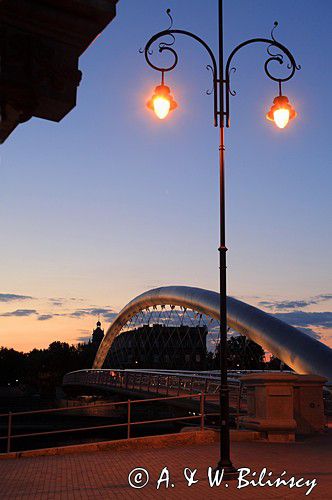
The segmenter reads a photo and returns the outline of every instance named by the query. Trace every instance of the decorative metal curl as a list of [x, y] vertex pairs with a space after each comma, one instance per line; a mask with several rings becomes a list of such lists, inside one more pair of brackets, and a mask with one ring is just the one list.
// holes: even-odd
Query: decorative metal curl
[[272, 43], [267, 47], [267, 51], [268, 55], [272, 58], [276, 60], [280, 59], [280, 64], [282, 64], [283, 60], [283, 54], [279, 53], [274, 54], [270, 49], [272, 48], [277, 41], [274, 35], [274, 32], [278, 25], [278, 21], [276, 21], [275, 20], [274, 25], [271, 31], [271, 35]]
[[[144, 48], [140, 48], [139, 51], [140, 54], [143, 54], [145, 50]], [[153, 50], [149, 50], [149, 55], [152, 55], [153, 54]]]
[[[272, 80], [278, 82], [280, 86], [282, 83], [288, 81], [294, 76], [296, 70], [301, 69], [296, 63], [294, 57], [287, 47], [275, 40], [274, 31], [278, 24], [275, 21], [274, 27], [271, 33], [271, 39], [263, 38], [253, 38], [241, 43], [233, 49], [227, 60], [225, 68], [226, 82], [226, 99], [225, 106], [226, 126], [229, 127], [230, 111], [229, 95], [234, 95], [230, 88], [230, 81], [231, 65], [234, 55], [243, 47], [256, 43], [262, 43], [267, 44], [267, 51], [270, 56], [265, 62], [264, 67], [265, 74]], [[289, 71], [289, 74], [283, 77], [277, 77], [271, 72], [270, 68], [271, 62], [278, 62], [281, 66], [284, 62], [284, 55], [288, 58], [289, 62], [286, 66]], [[275, 54], [269, 50], [273, 47], [279, 49], [282, 53]]]
[[171, 33], [167, 36], [170, 36], [172, 40], [173, 41], [169, 42], [163, 41], [159, 43], [159, 52], [165, 47], [170, 47], [174, 45], [175, 41], [175, 36]]
[[[208, 53], [210, 57], [210, 65], [212, 69], [213, 81], [213, 90], [210, 92], [206, 92], [213, 94], [214, 98], [213, 107], [214, 105], [214, 125], [218, 126], [218, 111], [217, 98], [218, 76], [218, 71], [216, 59], [212, 50], [204, 40], [191, 32], [177, 29], [169, 29], [158, 32], [148, 40], [144, 49], [144, 55], [147, 63], [151, 68], [163, 73], [168, 72], [174, 69], [178, 62], [178, 54], [172, 46], [175, 40], [174, 35], [180, 34], [194, 39], [202, 45]], [[150, 57], [151, 55], [151, 47], [156, 41], [166, 36], [170, 36], [174, 39], [170, 42], [161, 41], [159, 44], [159, 52], [162, 53], [166, 51], [171, 54], [173, 58], [171, 62], [168, 66], [159, 66], [153, 62]], [[169, 17], [171, 17], [169, 11], [168, 13]]]
[[[286, 65], [287, 69], [291, 70], [288, 76], [284, 77], [276, 77], [270, 72], [269, 67], [270, 63], [275, 61], [279, 63], [280, 65], [284, 64], [284, 59], [282, 55], [281, 54], [277, 54], [270, 57], [265, 61], [264, 66], [264, 70], [266, 74], [271, 80], [279, 82], [279, 81], [284, 82], [290, 80], [293, 76], [295, 72], [298, 68], [295, 62], [295, 60]], [[271, 44], [272, 47], [275, 44]]]
[[[144, 49], [140, 49], [139, 53], [144, 53], [147, 63], [154, 69], [163, 73], [170, 71], [175, 68], [178, 62], [178, 56], [176, 52], [172, 47], [175, 42], [175, 37], [171, 30], [173, 25], [173, 19], [171, 15], [171, 9], [167, 8], [166, 13], [169, 18], [169, 27], [153, 36], [147, 43]], [[153, 50], [150, 48], [153, 43], [160, 38], [165, 36], [171, 37], [171, 41], [168, 42], [164, 40], [159, 43], [158, 48], [159, 53], [164, 53], [162, 52], [167, 51], [172, 54], [173, 60], [172, 64], [168, 66], [162, 67], [155, 64], [150, 60], [150, 56], [153, 54]]]
[[228, 89], [227, 89], [229, 94], [236, 97], [237, 93], [236, 91], [231, 89], [230, 80], [231, 82], [231, 73], [235, 73], [237, 68], [233, 67], [229, 70], [228, 76], [229, 86], [228, 84]]
[[[168, 35], [172, 37], [172, 42], [166, 42], [164, 41], [159, 43], [159, 52], [161, 52], [168, 47], [172, 46], [175, 42], [175, 38], [174, 35], [170, 34]], [[166, 13], [168, 16], [170, 20], [170, 22], [169, 26], [166, 31], [170, 30], [172, 28], [173, 24], [173, 19], [170, 13], [171, 9], [167, 8]], [[153, 51], [152, 49], [148, 49], [147, 54], [149, 56], [153, 55]], [[145, 48], [140, 48], [138, 53], [145, 53]], [[164, 69], [161, 71], [165, 71], [168, 69]], [[158, 68], [153, 68], [156, 69]]]
[[[273, 56], [273, 57], [268, 58], [264, 64], [264, 68], [265, 72], [270, 79], [280, 82], [281, 81], [285, 81], [293, 76], [295, 69], [294, 70], [294, 71], [289, 78], [285, 79], [280, 78], [276, 78], [270, 73], [269, 69], [269, 65], [272, 61], [276, 61], [277, 62], [281, 65], [283, 64], [283, 58], [281, 58], [277, 56]], [[291, 67], [288, 69], [292, 69], [292, 65]]]
[[168, 16], [170, 20], [170, 24], [168, 28], [167, 28], [168, 30], [172, 29], [173, 25], [173, 19], [171, 15], [171, 10], [169, 7], [166, 11], [166, 13]]
[[[272, 39], [258, 38], [250, 39], [238, 45], [231, 53], [227, 61], [226, 66], [226, 75], [228, 75], [230, 70], [230, 65], [235, 54], [243, 47], [250, 44], [257, 43], [264, 43], [268, 45], [268, 53], [270, 56], [266, 61], [264, 65], [264, 69], [267, 76], [271, 79], [275, 81], [280, 81], [284, 82], [290, 80], [293, 76], [295, 72], [299, 67], [296, 63], [294, 57], [287, 47], [275, 40], [274, 35]], [[286, 55], [289, 61], [287, 67], [290, 71], [290, 74], [284, 77], [276, 77], [270, 72], [269, 66], [271, 62], [276, 61], [280, 64], [284, 64], [284, 55]], [[279, 49], [284, 54], [274, 54], [270, 52], [270, 47], [275, 47]]]
[[[171, 33], [170, 33], [167, 35], [171, 37], [171, 42], [169, 42], [161, 41], [159, 44], [159, 52], [162, 52], [163, 49], [171, 46], [174, 45], [175, 41], [175, 36]], [[168, 16], [170, 20], [170, 23], [168, 29], [167, 27], [167, 31], [169, 31], [172, 29], [173, 25], [173, 19], [170, 13], [171, 11], [171, 9], [169, 7], [166, 11], [166, 13]]]
[[206, 90], [205, 92], [207, 95], [211, 95], [214, 91], [215, 87], [214, 84], [216, 77], [213, 67], [209, 64], [206, 67], [207, 70], [212, 72], [213, 84], [212, 88]]
[[[178, 62], [178, 57], [177, 53], [174, 48], [172, 48], [175, 42], [175, 35], [180, 34], [188, 36], [194, 39], [200, 43], [206, 49], [210, 56], [211, 60], [211, 65], [213, 69], [213, 74], [215, 78], [217, 74], [217, 67], [216, 60], [212, 51], [210, 47], [206, 43], [206, 42], [196, 35], [188, 31], [182, 30], [172, 29], [173, 23], [173, 19], [170, 13], [170, 9], [167, 9], [166, 13], [170, 19], [170, 25], [168, 29], [159, 32], [152, 36], [145, 46], [144, 51], [145, 59], [149, 66], [158, 71], [168, 72], [174, 69]], [[159, 39], [168, 36], [172, 38], [171, 42], [163, 41], [159, 42], [159, 52], [162, 53], [165, 51], [172, 54], [173, 59], [171, 63], [167, 66], [158, 66], [150, 60], [150, 56], [152, 55], [151, 50], [151, 46]]]
[[[187, 36], [199, 42], [206, 50], [210, 57], [211, 63], [207, 65], [207, 69], [211, 70], [213, 78], [213, 89], [205, 91], [209, 95], [214, 94], [214, 125], [218, 126], [218, 115], [219, 117], [219, 123], [223, 125], [223, 118], [226, 117], [226, 125], [228, 128], [230, 115], [229, 96], [236, 96], [236, 91], [231, 89], [230, 82], [231, 73], [233, 73], [237, 70], [231, 66], [232, 60], [235, 55], [241, 48], [254, 43], [263, 43], [267, 45], [268, 58], [264, 64], [264, 69], [265, 73], [270, 79], [279, 83], [279, 86], [293, 77], [296, 70], [300, 70], [301, 66], [296, 64], [294, 57], [287, 47], [276, 40], [274, 32], [278, 25], [276, 20], [271, 32], [271, 38], [256, 38], [250, 39], [236, 46], [230, 54], [227, 60], [224, 74], [223, 68], [219, 68], [219, 73], [215, 56], [208, 44], [201, 38], [191, 32], [172, 28], [173, 24], [173, 19], [170, 13], [170, 8], [166, 12], [170, 20], [170, 25], [168, 29], [159, 32], [152, 36], [147, 42], [143, 51], [147, 63], [151, 68], [163, 73], [168, 72], [174, 69], [178, 63], [179, 58], [177, 53], [173, 46], [175, 42], [175, 35], [179, 34]], [[171, 54], [173, 59], [168, 66], [159, 66], [151, 61], [151, 55], [153, 54], [152, 45], [159, 39], [167, 36], [172, 38], [169, 42], [163, 40], [159, 42], [159, 53], [166, 51]], [[284, 64], [284, 57], [286, 56], [289, 62], [286, 66], [290, 73], [283, 77], [276, 77], [270, 69], [273, 62], [277, 62], [281, 65]], [[223, 103], [223, 86], [225, 83], [225, 110]], [[222, 109], [218, 109], [218, 101], [217, 92], [219, 89], [219, 104]], [[271, 51], [273, 48], [281, 51], [276, 53]], [[222, 78], [225, 73], [225, 80]]]
[[271, 36], [272, 40], [276, 42], [276, 40], [274, 36], [274, 32], [276, 28], [277, 28], [279, 23], [277, 22], [279, 21], [275, 21], [274, 24], [274, 25], [271, 31]]
[[[163, 72], [168, 72], [174, 69], [178, 62], [178, 56], [176, 51], [171, 46], [175, 43], [175, 38], [173, 34], [167, 30], [159, 33], [151, 38], [145, 47], [143, 51], [146, 60], [150, 67], [158, 71]], [[165, 51], [172, 54], [173, 60], [171, 64], [167, 66], [159, 66], [155, 64], [151, 61], [150, 57], [153, 53], [153, 50], [150, 49], [151, 45], [159, 38], [165, 36], [172, 36], [174, 41], [170, 42], [163, 41], [159, 43], [159, 48], [158, 50], [161, 54]]]
[[[296, 64], [295, 66], [296, 70], [300, 70], [301, 69], [301, 65], [300, 64]], [[291, 67], [291, 64], [287, 64], [287, 68], [290, 69], [291, 69], [292, 65]]]

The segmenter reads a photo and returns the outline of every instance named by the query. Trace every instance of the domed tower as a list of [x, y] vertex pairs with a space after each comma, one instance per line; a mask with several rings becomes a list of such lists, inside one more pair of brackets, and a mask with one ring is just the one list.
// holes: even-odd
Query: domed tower
[[103, 331], [101, 327], [101, 323], [98, 319], [96, 326], [97, 327], [93, 330], [92, 337], [92, 343], [99, 346], [104, 336], [104, 329]]

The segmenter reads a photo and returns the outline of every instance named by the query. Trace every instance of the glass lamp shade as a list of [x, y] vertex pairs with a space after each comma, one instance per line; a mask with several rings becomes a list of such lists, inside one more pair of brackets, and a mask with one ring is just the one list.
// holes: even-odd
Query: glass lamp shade
[[151, 99], [147, 103], [147, 107], [155, 112], [156, 116], [160, 119], [166, 118], [169, 112], [173, 110], [177, 107], [177, 104], [173, 97], [170, 93], [170, 89], [168, 86], [161, 84], [155, 88], [154, 94]]
[[291, 105], [287, 97], [282, 95], [276, 97], [273, 102], [273, 104], [266, 116], [267, 119], [273, 121], [277, 127], [282, 129], [286, 127], [289, 121], [296, 117], [297, 113]]

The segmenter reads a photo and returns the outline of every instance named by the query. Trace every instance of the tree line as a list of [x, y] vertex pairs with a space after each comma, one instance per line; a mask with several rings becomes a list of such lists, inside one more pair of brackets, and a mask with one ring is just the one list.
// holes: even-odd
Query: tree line
[[0, 386], [11, 386], [28, 387], [36, 392], [48, 394], [54, 392], [56, 386], [60, 386], [65, 373], [76, 370], [87, 368], [91, 368], [98, 346], [91, 342], [74, 345], [70, 345], [65, 342], [56, 341], [51, 343], [47, 349], [34, 349], [27, 353], [20, 352], [12, 348], [0, 347]]
[[[56, 341], [51, 343], [47, 349], [34, 349], [26, 354], [11, 348], [0, 347], [0, 386], [17, 386], [30, 389], [40, 393], [50, 394], [54, 392], [56, 387], [61, 385], [64, 374], [68, 372], [83, 369], [91, 368], [98, 348], [98, 343], [90, 342], [71, 345], [65, 342]], [[268, 363], [265, 359], [265, 353], [261, 346], [242, 336], [232, 336], [227, 343], [227, 358], [228, 368], [234, 370], [263, 370], [280, 369], [280, 361], [272, 357]], [[207, 353], [205, 362], [206, 370], [218, 369], [220, 359], [218, 345], [214, 353]], [[160, 369], [164, 368], [161, 364]], [[137, 368], [136, 364], [133, 368]]]

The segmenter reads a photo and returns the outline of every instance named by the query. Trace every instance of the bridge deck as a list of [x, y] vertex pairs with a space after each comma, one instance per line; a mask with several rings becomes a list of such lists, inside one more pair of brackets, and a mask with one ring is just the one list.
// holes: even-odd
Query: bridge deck
[[[218, 404], [218, 398], [220, 385], [220, 376], [217, 371], [196, 372], [168, 370], [144, 370], [140, 369], [136, 370], [108, 369], [87, 369], [68, 373], [64, 376], [63, 383], [63, 387], [78, 387], [111, 391], [144, 397], [159, 396], [174, 396], [204, 393], [206, 402], [210, 401], [212, 405]], [[245, 372], [237, 372], [229, 372], [228, 382], [230, 391], [230, 404], [233, 409], [245, 409], [246, 405], [243, 388], [239, 381], [240, 376]]]
[[[152, 499], [169, 499], [200, 498], [207, 494], [208, 498], [243, 499], [290, 499], [305, 498], [306, 487], [298, 488], [249, 487], [238, 490], [236, 481], [229, 484], [227, 489], [223, 483], [220, 487], [209, 488], [206, 477], [207, 467], [215, 465], [218, 455], [218, 444], [174, 448], [133, 450], [116, 452], [112, 451], [0, 461], [1, 499], [20, 499], [24, 498], [49, 499], [113, 498], [118, 499], [143, 498]], [[278, 444], [259, 442], [232, 444], [234, 464], [238, 467], [249, 467], [253, 471], [260, 471], [265, 467], [277, 474], [286, 469], [288, 478], [293, 475], [297, 478], [317, 479], [318, 484], [309, 495], [311, 499], [332, 498], [332, 428], [328, 433], [300, 443]], [[149, 471], [150, 483], [141, 490], [131, 488], [128, 483], [128, 473], [136, 467], [143, 467]], [[156, 481], [164, 466], [168, 467], [174, 488], [156, 490]], [[188, 488], [183, 476], [183, 467], [197, 468], [199, 482]]]

